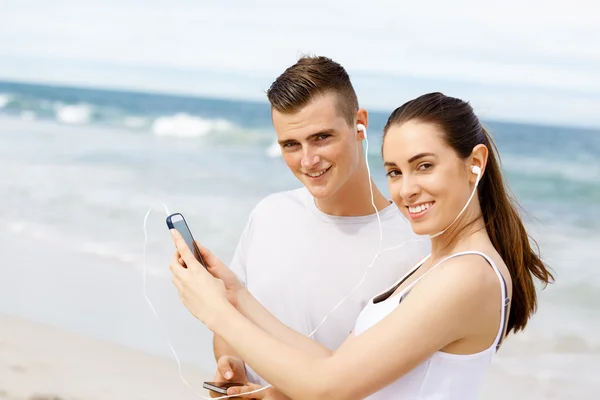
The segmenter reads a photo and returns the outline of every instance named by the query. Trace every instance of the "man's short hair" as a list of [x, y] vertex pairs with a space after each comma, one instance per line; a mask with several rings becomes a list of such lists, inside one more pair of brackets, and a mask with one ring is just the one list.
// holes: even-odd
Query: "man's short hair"
[[352, 126], [358, 107], [357, 96], [346, 70], [338, 63], [326, 57], [320, 56], [303, 56], [293, 65], [285, 70], [272, 84], [266, 93], [273, 110], [286, 114], [292, 114], [297, 112], [317, 97], [330, 93], [336, 94], [338, 103], [338, 109], [341, 116]]

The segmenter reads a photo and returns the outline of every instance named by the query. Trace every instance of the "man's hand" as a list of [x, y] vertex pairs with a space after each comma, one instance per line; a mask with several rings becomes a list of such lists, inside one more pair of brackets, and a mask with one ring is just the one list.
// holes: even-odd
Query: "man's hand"
[[[217, 371], [213, 382], [228, 382], [243, 383], [247, 384], [247, 378], [245, 370], [245, 366], [242, 360], [238, 358], [230, 356], [221, 356], [217, 363]], [[213, 391], [209, 391], [211, 397], [221, 397], [222, 395]]]
[[254, 393], [250, 393], [256, 390], [261, 389], [263, 386], [252, 383], [248, 383], [242, 387], [233, 387], [228, 389], [227, 395], [236, 395], [235, 399], [236, 398], [258, 399], [269, 400], [292, 400], [282, 393], [271, 387]]

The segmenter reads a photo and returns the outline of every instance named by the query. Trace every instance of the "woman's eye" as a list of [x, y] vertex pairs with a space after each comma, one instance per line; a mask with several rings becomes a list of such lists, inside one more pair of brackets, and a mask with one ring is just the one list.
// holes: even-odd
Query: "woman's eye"
[[433, 165], [430, 163], [423, 163], [418, 166], [418, 170], [423, 171], [430, 169]]
[[390, 177], [394, 177], [401, 176], [401, 172], [396, 170], [391, 170], [387, 172], [386, 176]]

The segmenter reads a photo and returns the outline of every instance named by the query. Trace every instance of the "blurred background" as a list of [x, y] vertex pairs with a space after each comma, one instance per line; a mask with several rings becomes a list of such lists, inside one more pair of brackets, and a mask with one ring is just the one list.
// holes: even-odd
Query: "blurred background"
[[370, 111], [369, 160], [375, 182], [388, 194], [380, 154], [382, 128], [390, 111], [416, 96], [435, 90], [470, 101], [496, 141], [509, 186], [522, 205], [527, 226], [558, 281], [540, 293], [539, 310], [526, 331], [511, 337], [494, 360], [482, 398], [515, 399], [596, 398], [600, 385], [596, 376], [600, 366], [600, 52], [600, 5], [592, 0], [408, 2], [371, 1], [268, 1], [134, 0], [78, 1], [0, 0], [0, 360], [0, 399], [56, 398], [111, 399], [198, 398], [179, 378], [177, 364], [166, 340], [168, 334], [184, 366], [182, 370], [188, 382], [202, 394], [201, 382], [215, 374], [210, 333], [181, 306], [167, 269], [173, 249], [161, 206], [154, 207], [147, 220], [147, 291], [161, 319], [157, 320], [144, 296], [144, 218], [155, 201], [165, 202], [171, 211], [184, 213], [195, 237], [228, 262], [251, 209], [266, 194], [300, 186], [280, 158], [265, 93], [272, 81], [303, 54], [325, 55], [341, 63], [350, 74], [361, 105]]

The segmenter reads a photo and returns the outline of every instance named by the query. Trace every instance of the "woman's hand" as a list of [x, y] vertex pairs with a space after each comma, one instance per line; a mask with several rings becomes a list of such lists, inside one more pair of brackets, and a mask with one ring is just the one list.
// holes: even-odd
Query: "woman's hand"
[[[231, 270], [216, 256], [206, 248], [201, 245], [198, 241], [195, 241], [200, 253], [206, 264], [208, 272], [215, 277], [223, 281], [227, 291], [229, 302], [235, 307], [237, 307], [239, 293], [245, 288], [238, 278], [236, 274]], [[181, 257], [178, 250], [176, 250], [175, 255], [180, 265], [184, 267], [187, 265]]]
[[[197, 318], [201, 321], [210, 329], [213, 323], [218, 321], [224, 310], [231, 306], [229, 302], [227, 290], [223, 281], [214, 277], [198, 262], [189, 248], [177, 230], [173, 229], [171, 231], [177, 249], [177, 253], [174, 257], [170, 265], [170, 269], [173, 275], [173, 281], [178, 291], [181, 300], [185, 307]], [[187, 268], [183, 268], [179, 261], [180, 257]]]

